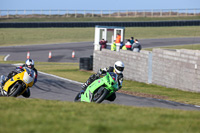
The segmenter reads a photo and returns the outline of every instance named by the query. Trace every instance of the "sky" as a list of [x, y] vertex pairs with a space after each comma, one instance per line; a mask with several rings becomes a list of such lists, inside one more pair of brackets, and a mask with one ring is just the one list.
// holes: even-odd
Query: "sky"
[[59, 9], [70, 10], [137, 10], [164, 9], [185, 9], [200, 8], [200, 0], [0, 0], [0, 10], [46, 10], [50, 9], [55, 10]]

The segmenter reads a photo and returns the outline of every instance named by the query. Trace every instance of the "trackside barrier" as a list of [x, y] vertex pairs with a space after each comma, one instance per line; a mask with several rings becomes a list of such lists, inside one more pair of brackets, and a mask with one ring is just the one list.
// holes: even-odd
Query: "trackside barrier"
[[200, 75], [200, 50], [192, 50], [180, 49], [176, 50], [162, 49], [157, 48], [152, 51], [141, 50], [140, 53], [126, 50], [121, 50], [118, 52], [105, 49], [99, 50], [94, 50], [94, 62], [93, 71], [96, 72], [100, 69], [109, 66], [111, 66], [118, 60], [124, 61], [125, 67], [123, 74], [125, 79], [130, 80], [152, 84], [162, 85], [166, 87], [175, 88], [186, 91], [196, 92], [200, 92], [200, 81], [199, 83]]
[[92, 70], [93, 68], [93, 55], [89, 56], [91, 57], [84, 57], [80, 58], [79, 65], [79, 69], [82, 70]]
[[96, 25], [111, 26], [129, 27], [160, 27], [177, 26], [199, 26], [200, 24], [200, 20], [183, 20], [179, 21], [163, 21], [139, 22], [12, 22], [7, 23], [3, 22], [0, 23], [0, 28], [39, 28], [56, 27], [95, 27]]

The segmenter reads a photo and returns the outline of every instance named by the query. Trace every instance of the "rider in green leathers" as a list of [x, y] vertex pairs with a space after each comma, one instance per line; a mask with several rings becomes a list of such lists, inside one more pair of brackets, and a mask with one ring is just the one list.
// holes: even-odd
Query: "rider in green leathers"
[[[116, 63], [115, 61], [114, 67], [111, 67], [111, 66], [107, 68], [102, 69], [101, 68], [97, 74], [95, 74], [91, 75], [87, 81], [82, 85], [82, 89], [81, 93], [84, 93], [86, 89], [91, 83], [97, 79], [99, 79], [100, 75], [103, 75], [107, 73], [105, 72], [113, 72], [117, 74], [118, 76], [117, 80], [118, 82], [119, 87], [118, 90], [121, 89], [123, 80], [123, 73], [122, 73], [124, 69], [124, 63], [121, 61], [117, 61]], [[116, 97], [116, 94], [114, 93], [109, 97], [108, 96], [107, 100], [112, 101], [114, 101]]]

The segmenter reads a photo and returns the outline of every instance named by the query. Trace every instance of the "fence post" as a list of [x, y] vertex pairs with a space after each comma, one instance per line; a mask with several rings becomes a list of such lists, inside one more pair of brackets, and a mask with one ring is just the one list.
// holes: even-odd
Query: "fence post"
[[7, 18], [9, 18], [9, 10], [7, 10]]
[[194, 9], [194, 16], [196, 16], [196, 9]]
[[103, 17], [103, 11], [101, 9], [101, 17]]
[[92, 17], [94, 17], [94, 11], [92, 9]]
[[172, 10], [170, 10], [170, 12], [169, 16], [171, 17]]
[[127, 18], [128, 16], [128, 11], [127, 9], [126, 16]]
[[1, 17], [1, 9], [0, 11], [0, 19]]
[[160, 11], [160, 17], [162, 17], [162, 8]]
[[75, 19], [77, 16], [77, 11], [75, 9]]
[[51, 17], [51, 10], [49, 10], [49, 17]]
[[149, 84], [152, 83], [152, 52], [149, 52], [148, 59], [148, 82]]
[[15, 14], [17, 17], [18, 12], [16, 9]]
[[179, 16], [179, 9], [177, 9], [177, 16]]
[[66, 15], [67, 13], [66, 17], [68, 17], [68, 12], [70, 11], [66, 10]]
[[137, 9], [135, 12], [135, 17], [137, 17]]
[[154, 14], [153, 12], [154, 12], [152, 8], [151, 15], [152, 18]]
[[188, 9], [186, 9], [186, 16], [188, 16]]

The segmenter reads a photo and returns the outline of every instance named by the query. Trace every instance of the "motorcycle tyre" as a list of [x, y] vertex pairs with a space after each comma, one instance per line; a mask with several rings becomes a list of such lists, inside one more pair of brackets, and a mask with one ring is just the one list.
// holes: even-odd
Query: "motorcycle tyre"
[[81, 98], [80, 95], [82, 94], [79, 92], [76, 96], [74, 100], [74, 102], [80, 102]]
[[[22, 89], [22, 85], [18, 83], [17, 82], [18, 86], [19, 87], [15, 88], [14, 92], [10, 94], [10, 91], [8, 95], [8, 96], [15, 97], [17, 97], [19, 93], [20, 94], [23, 90]], [[16, 85], [15, 83], [14, 87]]]
[[[108, 90], [104, 88], [102, 91], [103, 91], [103, 92], [99, 98], [95, 101], [93, 102], [97, 103], [101, 103], [104, 99], [105, 101], [105, 99], [109, 92]], [[97, 92], [98, 92], [98, 91], [97, 90]], [[95, 94], [94, 93], [94, 95], [95, 95]]]

